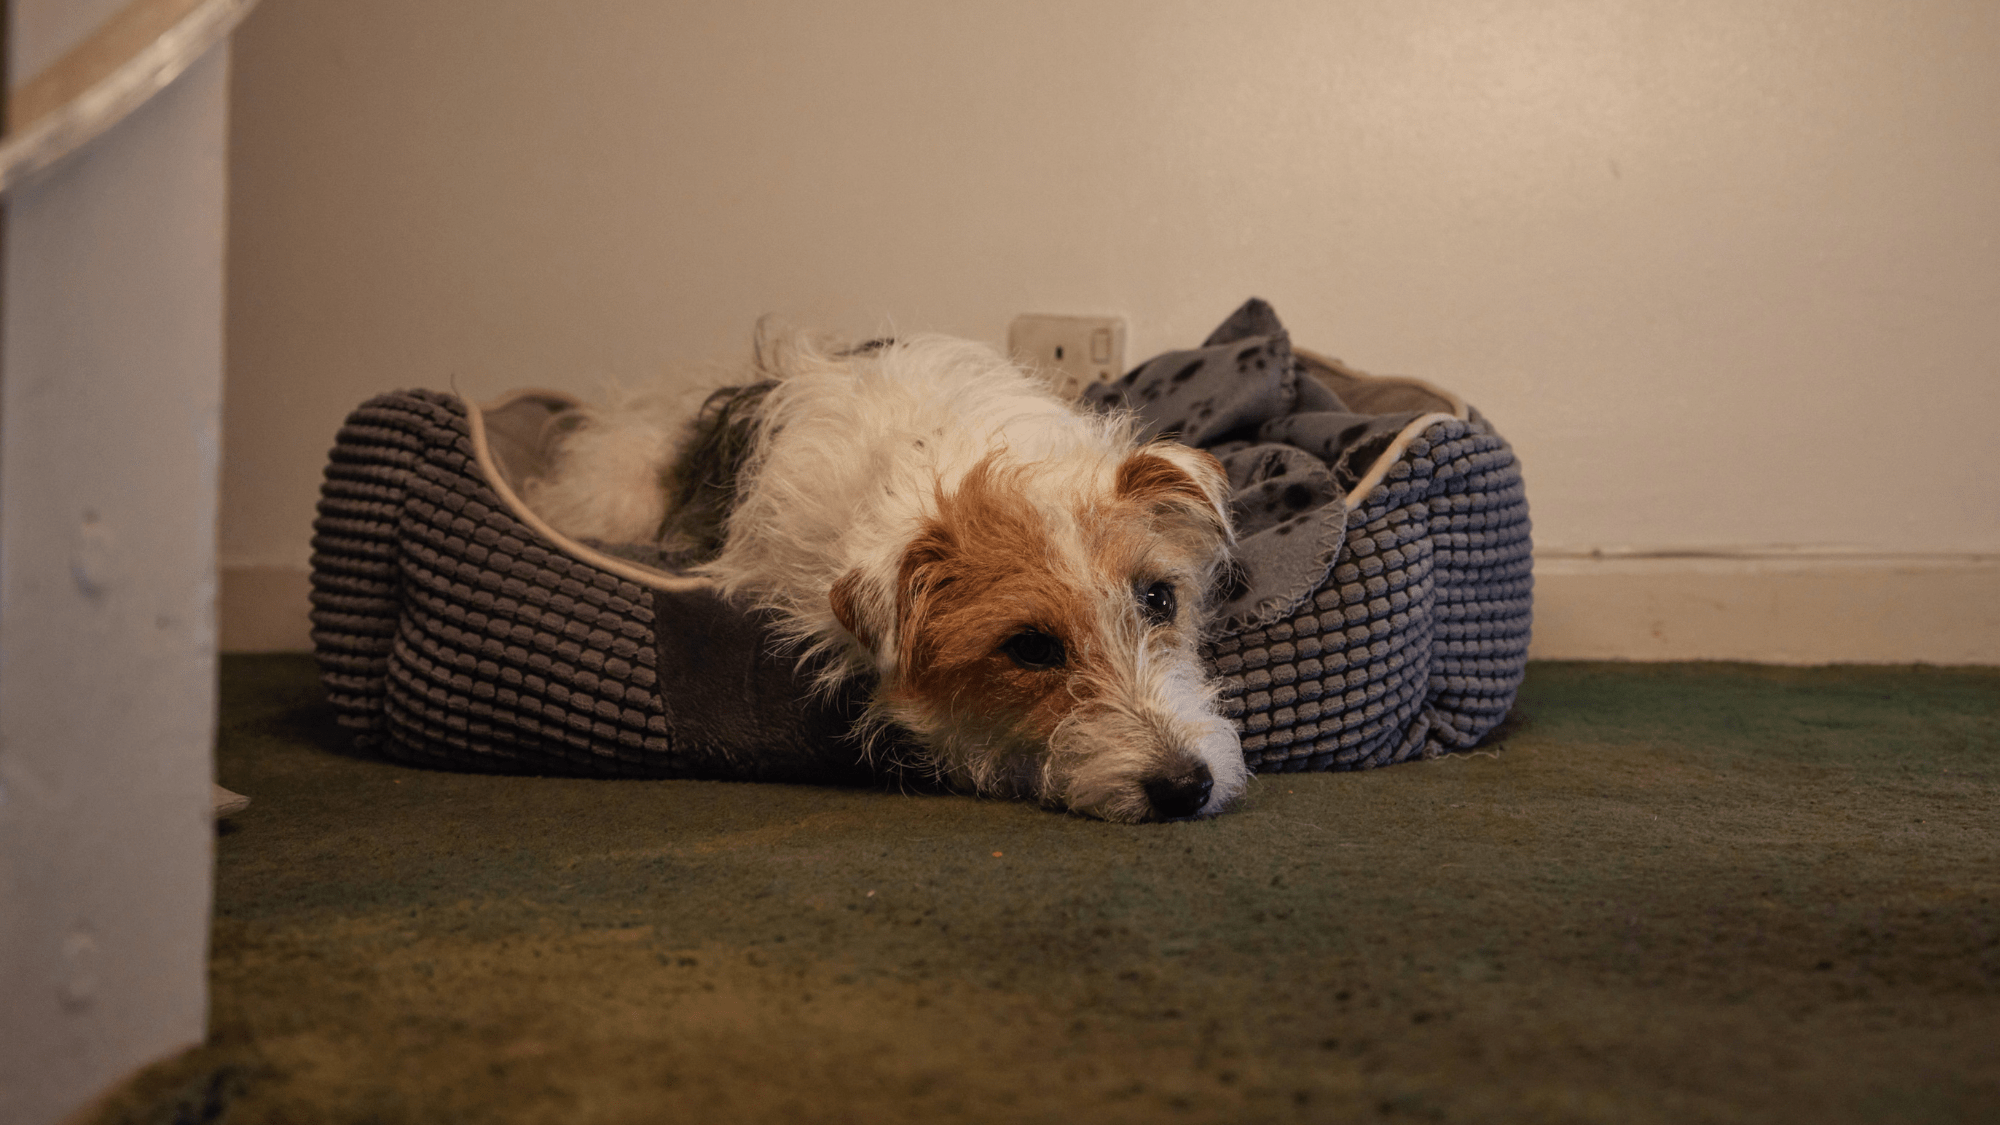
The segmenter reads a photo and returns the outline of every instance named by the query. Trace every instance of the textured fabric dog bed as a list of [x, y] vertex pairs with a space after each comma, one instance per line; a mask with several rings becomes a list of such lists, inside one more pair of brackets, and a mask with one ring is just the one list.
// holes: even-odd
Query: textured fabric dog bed
[[1225, 712], [1238, 721], [1248, 762], [1259, 770], [1358, 768], [1468, 748], [1503, 718], [1523, 674], [1531, 613], [1531, 542], [1520, 471], [1509, 446], [1462, 399], [1417, 380], [1371, 377], [1293, 347], [1273, 308], [1254, 298], [1235, 311], [1199, 348], [1163, 354], [1085, 396], [1094, 403], [1137, 411], [1149, 435], [1169, 433], [1218, 455], [1231, 477], [1239, 575], [1216, 609], [1221, 624], [1208, 652], [1224, 684]]
[[[705, 582], [557, 534], [521, 505], [513, 484], [537, 470], [546, 423], [573, 403], [559, 395], [524, 391], [481, 410], [442, 392], [410, 391], [374, 397], [349, 416], [328, 459], [313, 543], [313, 640], [331, 703], [361, 745], [409, 762], [450, 768], [543, 773], [813, 781], [863, 780], [873, 775], [842, 736], [860, 710], [858, 698], [813, 699], [789, 660], [772, 655], [767, 622], [722, 601]], [[1241, 506], [1278, 485], [1247, 466], [1274, 464], [1235, 431], [1215, 434], [1232, 476], [1245, 526], [1245, 575], [1205, 652], [1222, 684], [1224, 710], [1240, 727], [1247, 762], [1258, 771], [1362, 768], [1468, 748], [1504, 717], [1524, 672], [1532, 603], [1529, 525], [1519, 469], [1507, 442], [1457, 397], [1415, 380], [1373, 377], [1308, 353], [1269, 349], [1269, 335], [1256, 340], [1312, 389], [1305, 400], [1359, 417], [1313, 493], [1317, 546], [1252, 558], [1279, 525]], [[1203, 347], [1241, 353], [1262, 312], [1239, 314]], [[1154, 361], [1123, 381], [1127, 389], [1145, 385]]]

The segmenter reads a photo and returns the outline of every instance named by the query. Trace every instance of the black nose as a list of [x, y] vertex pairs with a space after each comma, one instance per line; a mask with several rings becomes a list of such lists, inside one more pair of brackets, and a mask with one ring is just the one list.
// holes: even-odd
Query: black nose
[[1191, 816], [1199, 812], [1207, 802], [1213, 787], [1212, 775], [1206, 764], [1196, 763], [1193, 768], [1167, 776], [1148, 778], [1141, 784], [1156, 814], [1162, 819], [1173, 819]]

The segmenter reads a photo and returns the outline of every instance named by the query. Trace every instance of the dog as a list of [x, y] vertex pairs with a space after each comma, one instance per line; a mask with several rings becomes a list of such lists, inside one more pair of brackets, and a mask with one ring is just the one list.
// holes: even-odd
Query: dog
[[1245, 791], [1248, 775], [1238, 739], [1197, 656], [1205, 600], [1234, 543], [1223, 468], [1212, 455], [1169, 440], [1138, 441], [1129, 416], [1086, 412], [1061, 399], [1045, 381], [983, 344], [940, 336], [897, 338], [841, 349], [799, 337], [760, 338], [750, 383], [715, 391], [689, 421], [654, 402], [590, 411], [558, 442], [551, 472], [527, 485], [525, 501], [564, 534], [616, 543], [650, 542], [717, 583], [734, 601], [773, 612], [781, 635], [824, 691], [868, 684], [863, 739], [894, 725], [913, 738], [923, 767], [953, 789], [1028, 800], [1119, 823], [1206, 817], [1224, 811]]

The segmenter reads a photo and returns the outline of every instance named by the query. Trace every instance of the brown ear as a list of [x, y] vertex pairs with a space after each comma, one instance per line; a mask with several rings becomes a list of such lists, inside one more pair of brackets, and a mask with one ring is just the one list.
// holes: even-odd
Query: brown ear
[[1235, 543], [1227, 511], [1228, 478], [1220, 462], [1210, 454], [1169, 440], [1154, 441], [1128, 457], [1119, 467], [1114, 488], [1119, 497], [1151, 505], [1159, 513], [1183, 516], [1217, 536], [1223, 543]]
[[862, 571], [857, 568], [848, 572], [833, 584], [828, 595], [832, 612], [843, 628], [872, 650], [878, 648], [875, 632], [862, 614], [863, 582]]
[[899, 567], [896, 601], [899, 659], [903, 675], [908, 676], [912, 669], [928, 663], [928, 650], [936, 640], [923, 626], [928, 619], [937, 593], [954, 581], [946, 565], [954, 553], [954, 544], [947, 529], [934, 522], [922, 531], [905, 550]]

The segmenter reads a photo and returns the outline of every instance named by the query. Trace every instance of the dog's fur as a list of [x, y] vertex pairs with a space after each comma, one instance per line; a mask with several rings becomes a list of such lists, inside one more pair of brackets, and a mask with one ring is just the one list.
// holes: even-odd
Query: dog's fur
[[775, 611], [782, 632], [829, 690], [856, 679], [870, 683], [869, 726], [896, 724], [915, 736], [929, 768], [951, 785], [987, 794], [1031, 798], [1110, 820], [1131, 821], [1213, 815], [1238, 798], [1248, 780], [1241, 750], [1195, 655], [1205, 595], [1232, 542], [1223, 469], [1210, 455], [1170, 441], [1136, 442], [1129, 418], [1076, 411], [1035, 377], [979, 343], [920, 336], [836, 351], [796, 338], [760, 345], [754, 383], [714, 394], [690, 423], [645, 404], [591, 413], [562, 441], [551, 476], [528, 485], [527, 502], [564, 533], [614, 542], [660, 542], [745, 603]]

